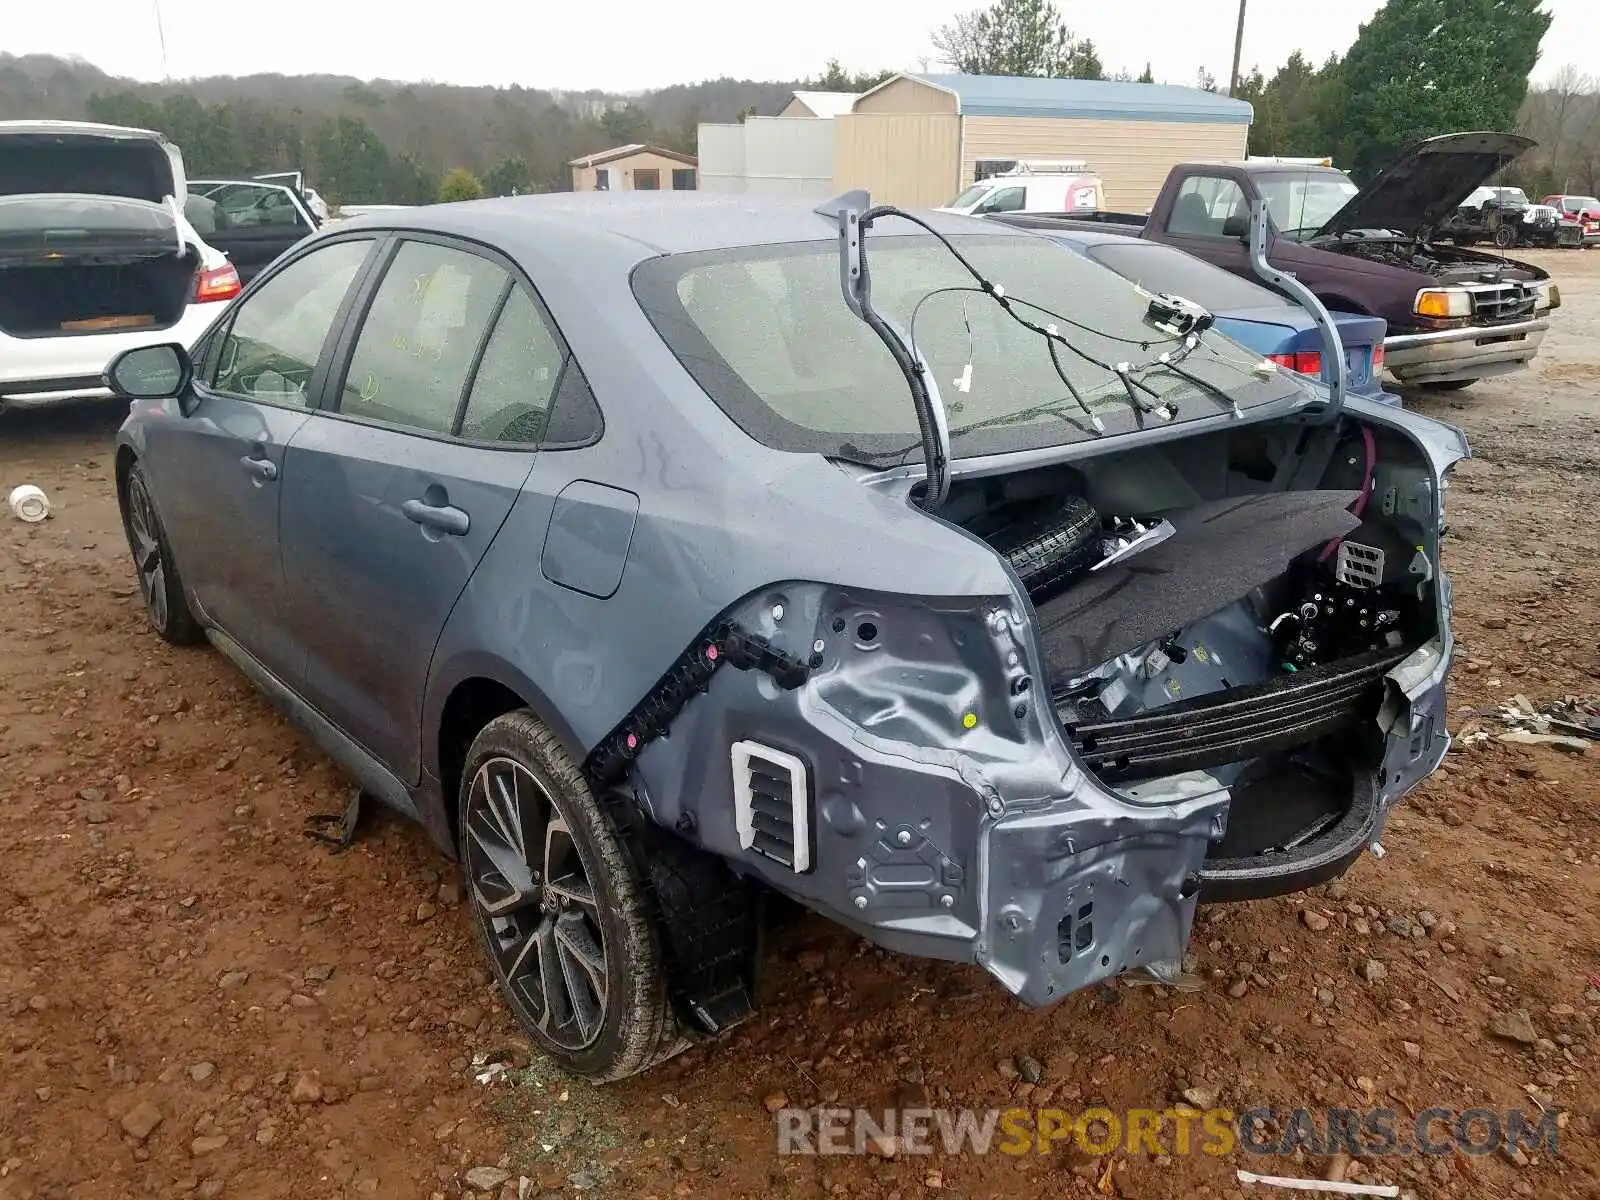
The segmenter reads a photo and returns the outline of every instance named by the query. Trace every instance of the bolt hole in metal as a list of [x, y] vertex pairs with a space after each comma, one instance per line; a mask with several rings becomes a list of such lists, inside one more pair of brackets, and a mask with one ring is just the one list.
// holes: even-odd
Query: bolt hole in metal
[[483, 764], [473, 779], [468, 798], [466, 864], [479, 916], [508, 989], [543, 1035], [565, 1050], [579, 1051], [593, 1044], [604, 1026], [608, 999], [607, 955], [598, 904], [588, 870], [568, 824], [552, 797], [525, 766], [509, 757], [495, 757]]
[[868, 648], [877, 642], [879, 635], [879, 628], [875, 621], [863, 620], [857, 624], [856, 631], [857, 642], [863, 648]]

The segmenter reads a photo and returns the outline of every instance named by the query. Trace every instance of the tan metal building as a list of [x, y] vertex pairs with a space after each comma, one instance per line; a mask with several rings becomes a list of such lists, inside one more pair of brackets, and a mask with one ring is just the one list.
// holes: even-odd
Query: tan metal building
[[697, 185], [697, 161], [694, 157], [643, 144], [630, 144], [569, 161], [573, 191], [606, 190], [695, 190]]
[[1107, 208], [1142, 213], [1152, 204], [1171, 166], [1184, 160], [1244, 158], [1253, 109], [1249, 103], [1195, 88], [1134, 82], [957, 75], [899, 74], [857, 98], [848, 113], [835, 117], [835, 189], [867, 188], [875, 201], [926, 207], [946, 204], [974, 182], [1020, 161], [1082, 159], [1103, 179]]

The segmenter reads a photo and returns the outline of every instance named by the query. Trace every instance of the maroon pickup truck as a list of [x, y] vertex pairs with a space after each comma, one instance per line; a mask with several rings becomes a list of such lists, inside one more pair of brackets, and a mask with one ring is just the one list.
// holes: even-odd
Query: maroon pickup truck
[[1306, 284], [1330, 310], [1381, 316], [1389, 323], [1385, 349], [1388, 370], [1402, 384], [1450, 389], [1525, 367], [1536, 355], [1560, 297], [1547, 272], [1531, 264], [1435, 241], [1434, 232], [1471, 192], [1533, 145], [1532, 139], [1505, 133], [1459, 133], [1427, 139], [1413, 146], [1362, 189], [1336, 168], [1256, 161], [1175, 165], [1148, 216], [1102, 212], [1060, 222], [1062, 226], [1125, 232], [1172, 245], [1241, 276], [1254, 279], [1248, 248], [1248, 215], [1253, 202], [1264, 199], [1270, 219], [1268, 260]]

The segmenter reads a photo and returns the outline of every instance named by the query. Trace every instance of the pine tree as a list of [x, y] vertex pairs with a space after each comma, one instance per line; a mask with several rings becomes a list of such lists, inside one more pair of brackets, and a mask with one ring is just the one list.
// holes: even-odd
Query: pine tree
[[1337, 159], [1360, 179], [1370, 176], [1414, 140], [1447, 132], [1514, 129], [1531, 73], [1538, 60], [1540, 43], [1552, 20], [1542, 0], [1391, 0], [1366, 24], [1336, 72], [1327, 100], [1326, 129], [1337, 134]]

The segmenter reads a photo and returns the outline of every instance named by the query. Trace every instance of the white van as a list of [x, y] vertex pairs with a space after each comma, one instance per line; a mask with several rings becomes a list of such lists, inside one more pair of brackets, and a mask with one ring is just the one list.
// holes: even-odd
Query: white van
[[[1093, 212], [1106, 206], [1102, 181], [1084, 161], [1008, 162], [999, 165], [981, 160], [977, 165], [978, 181], [940, 211], [977, 215], [1005, 212]], [[985, 170], [992, 165], [1002, 167], [998, 170]]]

